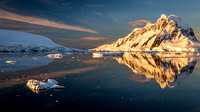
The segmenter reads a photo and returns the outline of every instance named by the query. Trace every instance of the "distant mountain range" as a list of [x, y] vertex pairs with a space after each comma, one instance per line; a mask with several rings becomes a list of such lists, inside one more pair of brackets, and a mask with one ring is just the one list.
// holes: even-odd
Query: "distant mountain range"
[[192, 28], [187, 24], [182, 21], [178, 16], [174, 15], [169, 15], [167, 18], [166, 15], [162, 14], [160, 18], [154, 23], [156, 24], [148, 24], [142, 28], [137, 28], [133, 29], [133, 31], [125, 37], [119, 39], [111, 44], [106, 44], [96, 48], [90, 50], [101, 51], [159, 51], [180, 52], [185, 51], [194, 52], [198, 52], [200, 47], [200, 43], [197, 40], [194, 33]]

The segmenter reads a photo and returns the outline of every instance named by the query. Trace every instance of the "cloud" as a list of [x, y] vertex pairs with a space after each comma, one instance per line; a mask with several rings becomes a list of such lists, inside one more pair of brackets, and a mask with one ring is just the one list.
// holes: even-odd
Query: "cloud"
[[200, 37], [200, 33], [196, 33], [195, 35], [196, 37]]
[[117, 23], [120, 23], [120, 20], [116, 18], [113, 20]]
[[86, 7], [106, 7], [103, 5], [86, 5]]
[[91, 29], [89, 29], [81, 27], [73, 26], [58, 22], [52, 21], [49, 20], [36, 17], [26, 16], [24, 16], [17, 14], [5, 11], [0, 9], [0, 18], [5, 19], [16, 21], [23, 22], [31, 24], [33, 24], [45, 26], [57, 28], [70, 30], [81, 31], [85, 32], [94, 33], [98, 34], [98, 32]]
[[95, 11], [94, 11], [95, 14], [101, 16], [103, 15], [99, 12]]
[[147, 20], [137, 20], [127, 23], [130, 25], [127, 27], [131, 28], [137, 26], [145, 26], [143, 25], [153, 23], [151, 21]]
[[106, 40], [110, 38], [102, 37], [83, 37], [82, 40], [95, 41], [102, 40]]

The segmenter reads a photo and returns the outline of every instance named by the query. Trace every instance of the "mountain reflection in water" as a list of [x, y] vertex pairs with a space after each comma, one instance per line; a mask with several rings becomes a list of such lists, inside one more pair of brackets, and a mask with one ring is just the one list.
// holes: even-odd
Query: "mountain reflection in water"
[[175, 54], [171, 55], [159, 54], [154, 54], [154, 55], [146, 53], [130, 53], [126, 52], [122, 57], [114, 58], [119, 62], [117, 63], [123, 64], [131, 68], [134, 73], [131, 77], [130, 79], [135, 81], [142, 82], [150, 81], [153, 77], [159, 84], [161, 88], [165, 88], [167, 85], [169, 88], [173, 88], [179, 85], [182, 80], [188, 78], [190, 75], [192, 73], [197, 61], [196, 61], [194, 57], [186, 56], [183, 54]]

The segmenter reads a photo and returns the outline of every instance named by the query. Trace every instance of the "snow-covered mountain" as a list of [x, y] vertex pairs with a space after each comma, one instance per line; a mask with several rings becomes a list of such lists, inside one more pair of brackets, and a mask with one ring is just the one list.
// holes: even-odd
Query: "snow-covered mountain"
[[[138, 53], [140, 52], [135, 53], [125, 52], [123, 56], [123, 57], [118, 58], [114, 58], [119, 62], [117, 63], [123, 64], [129, 67], [134, 73], [131, 77], [130, 79], [133, 80], [140, 82], [150, 81], [151, 79], [155, 79], [160, 86], [161, 88], [165, 88], [167, 86], [171, 88], [173, 88], [177, 86], [181, 83], [181, 81], [189, 77], [191, 74], [192, 73], [197, 61], [196, 61], [194, 57], [186, 56], [186, 54], [178, 55], [164, 55], [160, 53], [154, 55], [146, 53]], [[178, 58], [173, 58], [176, 57]]]
[[69, 48], [59, 45], [55, 43], [50, 39], [46, 37], [33, 34], [21, 32], [17, 31], [5, 30], [0, 29], [0, 52], [53, 52], [70, 51], [82, 51], [79, 49]]
[[160, 18], [154, 23], [156, 24], [147, 24], [145, 27], [141, 28], [136, 28], [129, 34], [126, 37], [118, 39], [117, 41], [111, 44], [106, 44], [94, 49], [90, 49], [93, 50], [100, 51], [104, 50], [109, 51], [175, 51], [179, 52], [184, 51], [195, 52], [196, 50], [197, 52], [200, 47], [200, 45], [196, 38], [192, 28], [187, 24], [182, 21], [180, 17], [173, 15], [169, 15], [167, 18], [166, 15], [162, 14]]

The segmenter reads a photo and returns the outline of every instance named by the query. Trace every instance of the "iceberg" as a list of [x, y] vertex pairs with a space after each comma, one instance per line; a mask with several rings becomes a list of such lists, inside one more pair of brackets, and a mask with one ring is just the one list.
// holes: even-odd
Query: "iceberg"
[[115, 57], [119, 57], [123, 56], [123, 52], [94, 52], [93, 54], [93, 58], [102, 58], [111, 57], [111, 58]]
[[61, 54], [48, 54], [47, 57], [52, 58], [60, 59], [64, 56]]
[[12, 64], [17, 63], [17, 61], [9, 60], [7, 60], [6, 63], [8, 63]]
[[57, 86], [58, 82], [56, 80], [52, 79], [48, 79], [48, 81], [46, 82], [35, 80], [31, 79], [27, 82], [26, 86], [27, 85], [32, 91], [37, 93], [39, 90], [43, 90], [56, 89], [63, 89], [66, 87], [58, 85]]

